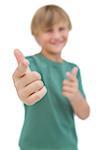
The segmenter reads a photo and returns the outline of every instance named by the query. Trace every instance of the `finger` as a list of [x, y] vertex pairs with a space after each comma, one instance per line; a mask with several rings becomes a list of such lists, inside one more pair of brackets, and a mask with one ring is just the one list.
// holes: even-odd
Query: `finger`
[[76, 77], [78, 72], [78, 68], [76, 67], [75, 66], [72, 70], [72, 74]]
[[75, 81], [76, 77], [70, 72], [67, 72], [66, 74], [70, 82], [71, 81]]
[[73, 93], [73, 88], [71, 87], [64, 86], [62, 89], [63, 92]]
[[37, 92], [42, 88], [43, 88], [44, 85], [42, 81], [40, 80], [36, 80], [38, 81], [33, 82], [24, 88], [19, 91], [24, 94], [21, 94], [24, 96], [22, 97], [27, 97], [33, 93]]
[[68, 92], [62, 92], [62, 95], [67, 97], [67, 98], [72, 96], [72, 93]]
[[32, 72], [27, 74], [18, 80], [16, 81], [16, 85], [17, 89], [20, 89], [28, 85], [37, 80], [41, 80], [41, 76], [38, 72], [34, 71]]
[[34, 104], [43, 98], [47, 92], [47, 90], [45, 86], [44, 86], [41, 90], [35, 93], [34, 93], [27, 98], [27, 102], [24, 102], [28, 105], [33, 105]]
[[74, 67], [71, 72], [67, 72], [66, 74], [69, 80], [71, 81], [75, 81], [76, 80], [77, 72], [78, 72], [78, 68], [76, 67]]
[[72, 87], [76, 84], [72, 84], [74, 83], [69, 81], [69, 80], [63, 80], [62, 86], [63, 85], [64, 86], [68, 86]]

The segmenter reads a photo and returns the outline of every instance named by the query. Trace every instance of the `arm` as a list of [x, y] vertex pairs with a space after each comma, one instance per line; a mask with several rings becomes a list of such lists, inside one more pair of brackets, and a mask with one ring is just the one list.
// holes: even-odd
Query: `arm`
[[78, 91], [75, 97], [73, 97], [75, 98], [71, 100], [70, 98], [70, 102], [76, 115], [81, 119], [85, 119], [89, 116], [90, 112], [90, 109], [88, 103], [87, 104], [86, 100], [80, 92], [81, 91]]
[[77, 116], [81, 119], [85, 119], [89, 116], [90, 112], [90, 109], [88, 104], [86, 100], [82, 94], [81, 93], [79, 88], [78, 81], [76, 77], [78, 70], [78, 68], [74, 67], [76, 68], [73, 68], [72, 72], [68, 72], [67, 74], [68, 78], [68, 80], [64, 80], [63, 82], [63, 86], [62, 90], [63, 90], [62, 92], [63, 96], [66, 96], [70, 102], [70, 104], [71, 104], [74, 111]]

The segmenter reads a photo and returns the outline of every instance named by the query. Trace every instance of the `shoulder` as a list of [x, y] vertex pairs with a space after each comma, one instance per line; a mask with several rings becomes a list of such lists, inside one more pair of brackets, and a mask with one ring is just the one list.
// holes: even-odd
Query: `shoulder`
[[39, 53], [36, 54], [27, 56], [24, 57], [29, 61], [29, 63], [33, 63], [37, 61]]
[[36, 58], [35, 57], [39, 54], [36, 54], [32, 55], [26, 56], [24, 57], [28, 60], [32, 60]]
[[68, 61], [64, 60], [65, 64], [65, 65], [69, 66], [72, 70], [73, 67], [77, 67], [79, 69], [81, 68], [75, 63]]

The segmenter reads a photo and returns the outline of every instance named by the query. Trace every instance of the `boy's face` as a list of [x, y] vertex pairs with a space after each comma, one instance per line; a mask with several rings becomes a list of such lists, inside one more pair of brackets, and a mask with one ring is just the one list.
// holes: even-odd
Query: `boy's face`
[[68, 29], [66, 23], [59, 23], [57, 24], [56, 24], [53, 26], [49, 28], [45, 29], [45, 31], [41, 31], [39, 32], [37, 37], [36, 38], [38, 42], [42, 48], [42, 50], [46, 51], [49, 55], [49, 53], [56, 54], [61, 54], [61, 52], [67, 41], [68, 37]]

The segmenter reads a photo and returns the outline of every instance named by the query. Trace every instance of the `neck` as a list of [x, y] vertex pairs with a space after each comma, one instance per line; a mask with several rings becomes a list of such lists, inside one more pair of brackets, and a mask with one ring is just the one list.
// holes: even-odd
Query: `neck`
[[61, 58], [61, 54], [49, 53], [51, 52], [48, 53], [47, 51], [43, 50], [41, 52], [42, 56], [43, 55], [49, 59], [56, 62], [63, 62], [63, 59]]

